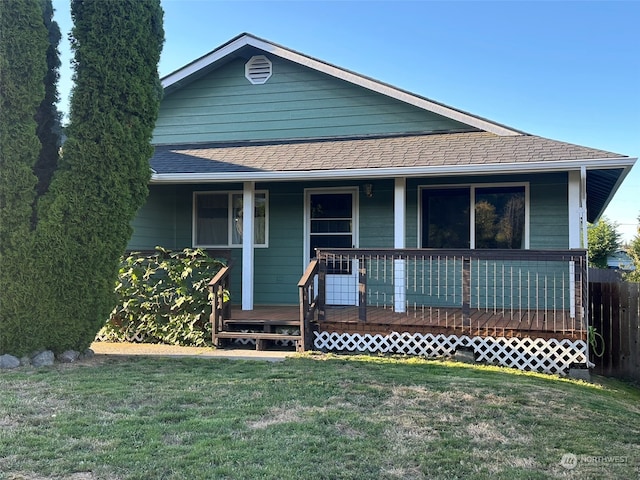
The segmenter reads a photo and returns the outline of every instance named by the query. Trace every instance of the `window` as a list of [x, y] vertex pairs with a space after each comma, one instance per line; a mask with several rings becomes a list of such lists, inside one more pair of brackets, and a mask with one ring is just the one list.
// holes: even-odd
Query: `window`
[[[243, 239], [243, 194], [230, 192], [194, 193], [194, 247], [218, 247], [241, 246]], [[255, 192], [254, 224], [254, 246], [267, 246], [267, 197], [266, 192]]]
[[510, 186], [480, 186], [439, 188], [426, 188], [422, 190], [421, 206], [422, 210], [422, 248], [442, 248], [521, 249], [526, 248], [526, 185]]

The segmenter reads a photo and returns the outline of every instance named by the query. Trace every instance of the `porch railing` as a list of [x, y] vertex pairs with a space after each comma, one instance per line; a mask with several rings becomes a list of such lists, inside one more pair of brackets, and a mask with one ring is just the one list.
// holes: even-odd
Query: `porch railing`
[[316, 292], [316, 281], [318, 270], [318, 260], [312, 260], [305, 271], [298, 284], [300, 303], [300, 323], [301, 333], [303, 337], [302, 352], [313, 345], [312, 328], [312, 322], [314, 319], [318, 304], [318, 298]]
[[447, 329], [463, 329], [476, 334], [499, 334], [506, 331], [526, 331], [550, 333], [574, 332], [578, 335], [586, 335], [587, 305], [587, 270], [586, 251], [498, 250], [366, 249], [318, 249], [317, 253], [318, 285], [317, 315], [319, 322], [350, 322], [422, 324]]
[[211, 300], [212, 310], [210, 319], [212, 324], [212, 339], [214, 345], [218, 346], [218, 333], [223, 330], [223, 322], [225, 315], [225, 309], [230, 308], [229, 301], [225, 302], [226, 298], [228, 301], [229, 293], [230, 275], [232, 267], [232, 263], [230, 260], [229, 263], [221, 268], [208, 285], [211, 296]]

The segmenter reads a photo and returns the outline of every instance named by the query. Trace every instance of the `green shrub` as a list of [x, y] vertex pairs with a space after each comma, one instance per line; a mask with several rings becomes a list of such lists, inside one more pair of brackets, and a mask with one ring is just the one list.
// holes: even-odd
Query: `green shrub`
[[186, 249], [179, 252], [173, 252], [157, 247], [156, 253], [148, 255], [135, 252], [122, 260], [115, 290], [118, 298], [118, 304], [113, 310], [107, 323], [99, 333], [99, 337], [113, 341], [128, 341], [132, 340], [150, 343], [162, 343], [178, 345], [202, 346], [211, 344], [211, 325], [209, 321], [211, 306], [208, 283], [224, 264], [222, 261], [211, 257], [201, 250]]
[[45, 95], [45, 85], [43, 80], [47, 74], [46, 52], [48, 47], [47, 30], [43, 21], [43, 9], [41, 0], [0, 0], [0, 354], [7, 353], [21, 355], [35, 349], [29, 342], [42, 331], [38, 317], [32, 314], [33, 306], [37, 301], [40, 286], [32, 281], [25, 268], [29, 265], [33, 242], [32, 221], [38, 179], [32, 171], [38, 160], [41, 144], [36, 133], [38, 126], [34, 116]]

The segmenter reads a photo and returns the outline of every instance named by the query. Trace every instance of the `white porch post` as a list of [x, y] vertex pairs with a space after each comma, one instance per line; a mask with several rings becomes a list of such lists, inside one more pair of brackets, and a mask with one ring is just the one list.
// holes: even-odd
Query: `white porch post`
[[587, 248], [586, 233], [587, 228], [586, 213], [586, 170], [583, 166], [580, 171], [570, 171], [568, 181], [568, 209], [569, 231], [569, 249]]
[[581, 248], [588, 249], [587, 222], [587, 191], [586, 184], [587, 180], [586, 178], [587, 174], [585, 166], [581, 166], [580, 175], [580, 181], [581, 189], [580, 196], [581, 218]]
[[255, 182], [244, 182], [243, 187], [243, 212], [242, 227], [243, 231], [242, 240], [242, 310], [253, 310], [254, 288], [254, 249], [253, 245], [254, 233], [254, 217], [255, 203], [254, 198]]
[[[406, 218], [406, 178], [395, 178], [394, 187], [394, 248], [399, 249], [405, 248]], [[394, 312], [406, 312], [406, 262], [403, 260], [394, 260]]]

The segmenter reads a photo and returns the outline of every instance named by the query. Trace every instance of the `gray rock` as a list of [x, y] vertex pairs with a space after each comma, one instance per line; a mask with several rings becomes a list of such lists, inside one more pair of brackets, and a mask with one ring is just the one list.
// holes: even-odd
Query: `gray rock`
[[33, 356], [31, 362], [34, 367], [49, 366], [53, 365], [55, 357], [52, 351], [47, 350], [39, 353]]
[[95, 352], [90, 348], [88, 348], [81, 354], [80, 358], [83, 359], [90, 359], [94, 357], [95, 356]]
[[62, 363], [72, 363], [76, 361], [80, 357], [80, 353], [76, 351], [72, 350], [67, 350], [58, 356], [58, 360]]
[[16, 368], [20, 366], [20, 360], [16, 357], [12, 355], [8, 354], [5, 354], [0, 356], [0, 369], [11, 369]]

